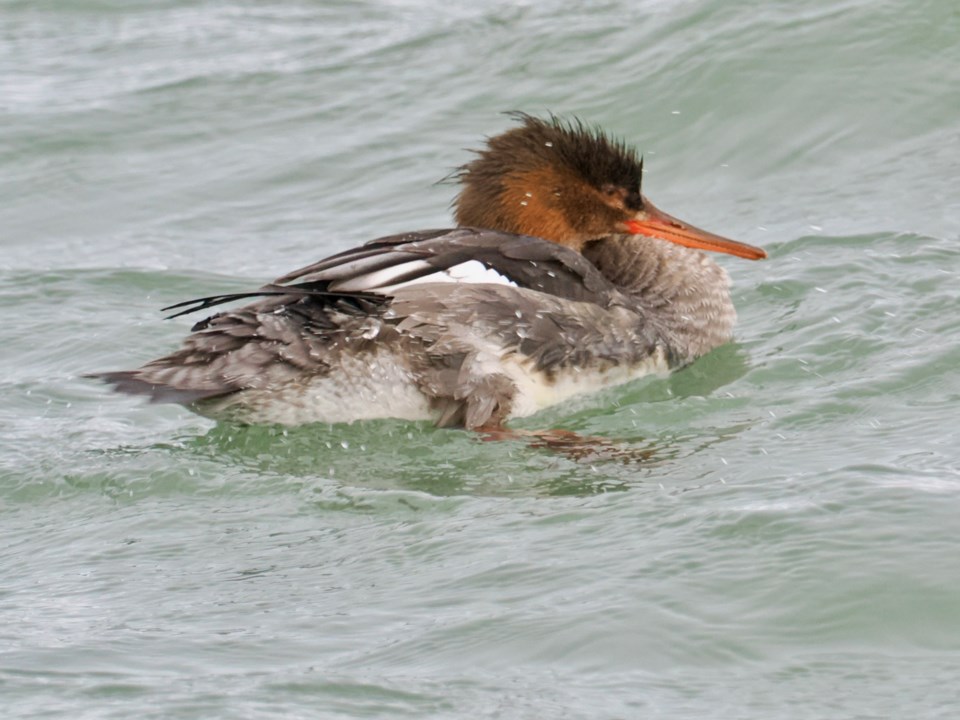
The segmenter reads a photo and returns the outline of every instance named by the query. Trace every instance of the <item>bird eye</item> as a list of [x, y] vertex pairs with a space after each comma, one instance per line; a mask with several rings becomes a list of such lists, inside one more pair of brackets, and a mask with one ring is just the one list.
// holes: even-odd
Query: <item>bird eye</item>
[[604, 194], [609, 197], [614, 197], [618, 195], [619, 189], [615, 185], [611, 184], [604, 184], [601, 189]]

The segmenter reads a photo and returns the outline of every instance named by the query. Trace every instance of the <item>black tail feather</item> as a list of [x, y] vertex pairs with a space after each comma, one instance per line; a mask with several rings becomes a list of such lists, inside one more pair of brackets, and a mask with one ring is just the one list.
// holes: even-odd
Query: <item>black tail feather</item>
[[327, 298], [339, 304], [363, 310], [373, 305], [380, 305], [390, 300], [387, 296], [361, 292], [332, 292], [326, 289], [327, 283], [309, 282], [287, 286], [267, 285], [255, 291], [224, 294], [192, 299], [161, 308], [161, 311], [180, 310], [165, 319], [172, 319], [231, 302], [253, 298], [282, 296]]

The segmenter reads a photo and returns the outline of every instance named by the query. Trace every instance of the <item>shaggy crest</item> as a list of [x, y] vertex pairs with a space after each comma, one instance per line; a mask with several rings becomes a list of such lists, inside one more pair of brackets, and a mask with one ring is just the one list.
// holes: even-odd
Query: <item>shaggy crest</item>
[[[644, 203], [641, 193], [643, 163], [632, 148], [575, 118], [568, 120], [552, 115], [545, 119], [514, 111], [511, 115], [520, 125], [487, 140], [486, 148], [475, 151], [477, 157], [459, 168], [450, 177], [459, 181], [463, 188], [453, 204], [459, 225], [492, 228], [526, 234], [538, 227], [540, 236], [575, 247], [594, 237], [600, 226], [609, 227], [643, 209]], [[585, 217], [602, 220], [594, 225], [584, 223]]]

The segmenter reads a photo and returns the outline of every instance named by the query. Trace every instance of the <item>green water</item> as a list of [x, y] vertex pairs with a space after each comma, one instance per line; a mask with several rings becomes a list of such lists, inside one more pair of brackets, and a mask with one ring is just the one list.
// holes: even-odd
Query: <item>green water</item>
[[[691, 0], [598, 3], [282, 2], [269, 3], [0, 0], [0, 703], [5, 718], [953, 718], [960, 706], [960, 430], [960, 192], [960, 9], [954, 0], [739, 2]], [[576, 114], [623, 137], [646, 153], [646, 193], [662, 208], [701, 226], [769, 249], [763, 264], [722, 258], [735, 280], [739, 340], [669, 378], [647, 380], [550, 410], [519, 424], [609, 438], [610, 447], [579, 457], [399, 421], [288, 430], [220, 426], [179, 409], [112, 395], [80, 374], [135, 365], [174, 348], [191, 320], [162, 321], [158, 307], [195, 296], [250, 286], [383, 233], [447, 225], [453, 187], [434, 183], [470, 156], [463, 150], [506, 127], [511, 109]]]

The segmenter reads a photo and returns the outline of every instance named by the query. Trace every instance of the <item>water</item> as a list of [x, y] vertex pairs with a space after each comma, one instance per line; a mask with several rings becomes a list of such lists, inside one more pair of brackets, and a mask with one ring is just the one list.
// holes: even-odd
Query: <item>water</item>
[[[953, 718], [960, 699], [960, 562], [955, 533], [960, 506], [957, 442], [960, 234], [960, 12], [953, 0], [804, 2], [512, 2], [222, 3], [5, 0], [0, 5], [0, 518], [0, 696], [8, 718], [694, 718]], [[112, 395], [80, 374], [133, 365], [174, 348], [191, 320], [163, 322], [157, 308], [193, 296], [247, 287], [379, 234], [447, 225], [453, 187], [436, 183], [487, 135], [505, 129], [509, 109], [575, 114], [626, 138], [646, 153], [646, 192], [668, 212], [771, 251], [763, 264], [722, 259], [735, 279], [739, 340], [669, 378], [647, 380], [544, 412], [521, 427], [561, 427], [610, 439], [619, 452], [576, 458], [512, 442], [484, 443], [469, 434], [396, 421], [288, 430], [219, 426], [181, 410]]]

